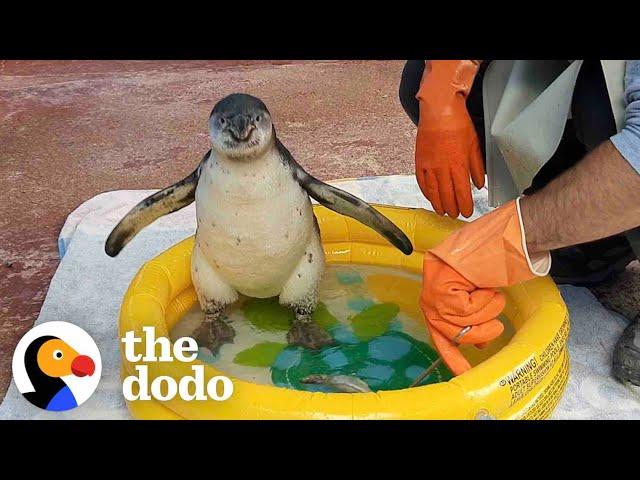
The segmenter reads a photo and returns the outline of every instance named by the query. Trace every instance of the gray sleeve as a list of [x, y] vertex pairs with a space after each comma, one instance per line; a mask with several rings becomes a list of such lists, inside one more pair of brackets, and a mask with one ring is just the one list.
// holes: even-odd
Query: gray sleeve
[[625, 95], [627, 104], [625, 112], [625, 120], [623, 129], [610, 139], [614, 145], [621, 154], [633, 167], [640, 174], [640, 60], [627, 60], [626, 64], [625, 83]]

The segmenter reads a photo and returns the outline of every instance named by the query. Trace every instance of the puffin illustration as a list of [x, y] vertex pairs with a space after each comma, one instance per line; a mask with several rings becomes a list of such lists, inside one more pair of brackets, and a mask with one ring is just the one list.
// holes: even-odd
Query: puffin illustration
[[72, 375], [79, 377], [90, 376], [95, 372], [95, 362], [88, 356], [80, 354], [58, 337], [48, 335], [37, 338], [27, 347], [24, 358], [26, 371], [35, 390], [24, 394], [25, 398], [38, 407], [51, 411], [62, 411], [77, 407], [78, 403], [71, 390], [61, 377]]

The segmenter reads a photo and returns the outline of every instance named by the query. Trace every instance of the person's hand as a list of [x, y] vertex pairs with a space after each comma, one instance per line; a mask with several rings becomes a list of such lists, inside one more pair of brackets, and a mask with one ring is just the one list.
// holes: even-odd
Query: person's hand
[[427, 252], [424, 257], [423, 270], [424, 277], [420, 305], [425, 317], [433, 345], [453, 374], [458, 375], [467, 371], [471, 366], [458, 349], [458, 344], [471, 344], [481, 348], [490, 341], [500, 336], [505, 326], [496, 318], [504, 308], [505, 302], [504, 295], [493, 288], [479, 288], [433, 254]]
[[472, 344], [479, 347], [496, 338], [503, 332], [504, 326], [496, 317], [500, 314], [505, 305], [504, 295], [495, 289], [480, 289], [435, 255], [426, 251], [423, 264], [423, 289], [420, 303], [433, 344], [448, 367], [454, 375], [458, 375], [469, 369], [470, 365], [457, 348], [457, 344]]
[[471, 193], [470, 176], [477, 188], [484, 186], [484, 163], [476, 131], [466, 108], [466, 100], [478, 68], [478, 62], [470, 60], [432, 60], [427, 63], [419, 91], [416, 96], [419, 101], [420, 111], [415, 153], [415, 167], [417, 181], [423, 193], [438, 214], [456, 217], [461, 213], [468, 218], [473, 212], [473, 202]]
[[452, 373], [458, 375], [468, 370], [471, 366], [457, 348], [458, 344], [472, 344], [481, 348], [502, 333], [504, 326], [497, 318], [505, 304], [504, 295], [496, 289], [522, 282], [548, 273], [551, 263], [548, 251], [531, 259], [527, 251], [518, 201], [512, 201], [457, 230], [438, 246], [425, 253], [423, 264], [423, 283], [420, 302], [434, 346]]

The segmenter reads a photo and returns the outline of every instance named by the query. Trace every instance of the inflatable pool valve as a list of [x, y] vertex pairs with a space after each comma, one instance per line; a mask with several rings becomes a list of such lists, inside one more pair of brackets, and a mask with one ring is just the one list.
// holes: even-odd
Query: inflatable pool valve
[[[233, 397], [223, 402], [208, 400], [185, 401], [178, 397], [162, 402], [156, 400], [128, 401], [128, 406], [134, 418], [147, 419], [497, 419], [540, 419], [549, 417], [562, 395], [568, 378], [568, 356], [566, 344], [569, 328], [568, 312], [557, 288], [550, 278], [544, 276], [503, 290], [508, 301], [503, 314], [516, 330], [512, 339], [497, 353], [461, 375], [445, 382], [406, 389], [363, 393], [323, 393], [302, 391], [252, 383], [231, 377], [234, 387]], [[405, 256], [372, 230], [351, 219], [319, 206], [314, 206], [328, 263], [363, 264], [394, 267], [417, 273], [421, 273], [423, 252], [437, 244], [465, 222], [439, 216], [426, 210], [384, 206], [375, 207], [400, 227], [410, 238], [414, 246], [414, 254]], [[157, 336], [169, 336], [170, 330], [197, 301], [190, 275], [190, 259], [194, 240], [191, 236], [145, 264], [132, 281], [125, 295], [120, 314], [119, 335], [132, 330], [140, 337], [144, 326], [155, 326]], [[161, 376], [169, 376], [176, 380], [191, 374], [190, 364], [174, 361], [149, 364], [149, 381]], [[122, 376], [135, 375], [135, 364], [122, 356]], [[205, 381], [224, 373], [209, 365], [205, 365]]]

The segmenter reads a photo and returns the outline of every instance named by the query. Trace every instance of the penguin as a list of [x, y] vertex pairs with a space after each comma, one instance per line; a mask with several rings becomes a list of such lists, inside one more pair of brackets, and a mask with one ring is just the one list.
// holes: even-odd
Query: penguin
[[51, 411], [62, 411], [77, 407], [78, 403], [71, 390], [61, 377], [72, 375], [80, 377], [91, 376], [95, 370], [95, 363], [89, 356], [81, 355], [58, 337], [46, 335], [35, 339], [26, 349], [24, 358], [25, 368], [35, 391], [25, 393], [24, 396], [33, 404], [43, 409]]
[[235, 93], [223, 98], [214, 107], [209, 118], [209, 131], [212, 146], [198, 166], [189, 176], [141, 201], [113, 229], [105, 243], [105, 252], [113, 258], [143, 228], [162, 216], [176, 211], [196, 201], [197, 228], [191, 262], [192, 280], [206, 318], [193, 335], [199, 343], [214, 352], [223, 344], [233, 340], [236, 331], [224, 318], [225, 309], [242, 295], [258, 298], [279, 297], [279, 302], [293, 310], [295, 318], [286, 337], [289, 343], [317, 350], [334, 342], [329, 334], [311, 320], [318, 301], [318, 287], [324, 267], [324, 255], [318, 226], [309, 196], [331, 210], [355, 219], [378, 232], [406, 255], [410, 255], [414, 248], [406, 235], [388, 219], [362, 200], [342, 190], [324, 183], [307, 173], [278, 138], [267, 106], [255, 96]]

